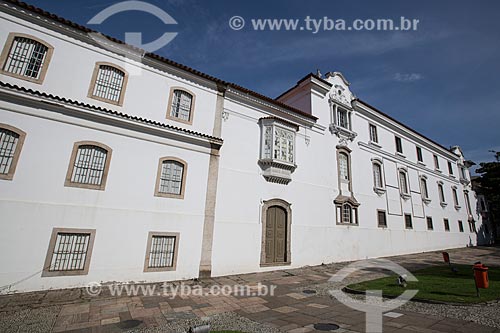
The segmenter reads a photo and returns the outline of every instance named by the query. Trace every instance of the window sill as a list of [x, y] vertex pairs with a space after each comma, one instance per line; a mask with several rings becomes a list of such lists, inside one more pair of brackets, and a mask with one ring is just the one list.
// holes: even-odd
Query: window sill
[[382, 147], [378, 142], [370, 141], [369, 140], [368, 144], [375, 147], [379, 148], [383, 148]]
[[431, 199], [427, 198], [423, 198], [422, 200], [425, 204], [429, 204], [431, 201]]
[[444, 208], [445, 207], [448, 205], [446, 202], [441, 202], [440, 205], [442, 205], [440, 206]]
[[423, 167], [427, 166], [426, 165], [423, 161], [417, 161], [417, 164]]
[[357, 135], [358, 134], [346, 128], [338, 126], [334, 124], [330, 124], [329, 127], [330, 130], [332, 134], [336, 134], [336, 135], [344, 137], [352, 141]]
[[439, 169], [437, 168], [433, 171], [440, 173], [441, 173], [443, 172]]
[[466, 185], [467, 185], [471, 182], [467, 179], [465, 178], [460, 178], [459, 180], [461, 184]]
[[374, 187], [373, 189], [374, 191], [377, 195], [381, 195], [385, 194], [386, 190], [385, 188]]
[[403, 153], [397, 152], [394, 154], [399, 157], [405, 158], [406, 160], [406, 157]]
[[457, 211], [461, 209], [461, 206], [459, 205], [455, 205], [454, 207]]
[[337, 225], [342, 226], [356, 226], [356, 227], [360, 225], [356, 223], [357, 224], [353, 223], [345, 223], [337, 222]]
[[387, 225], [378, 225], [378, 228], [385, 229], [387, 229]]
[[400, 194], [401, 198], [404, 198], [402, 199], [407, 200], [411, 198], [411, 195], [406, 193], [402, 193]]

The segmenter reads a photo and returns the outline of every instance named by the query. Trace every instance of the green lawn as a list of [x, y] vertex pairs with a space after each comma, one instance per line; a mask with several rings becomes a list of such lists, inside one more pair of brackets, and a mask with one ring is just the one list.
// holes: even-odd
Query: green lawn
[[[498, 299], [500, 298], [500, 268], [496, 267], [489, 267], [489, 289], [480, 289], [480, 297], [476, 297], [476, 290], [473, 276], [472, 265], [452, 265], [458, 269], [458, 273], [453, 273], [447, 265], [442, 266], [431, 267], [412, 272], [419, 281], [417, 282], [409, 282], [406, 289], [417, 289], [419, 291], [415, 298], [445, 302], [462, 303], [470, 303], [483, 302]], [[383, 295], [390, 296], [399, 296], [405, 289], [397, 285], [397, 275], [378, 279], [347, 286], [352, 289], [360, 291], [371, 290], [383, 290]]]

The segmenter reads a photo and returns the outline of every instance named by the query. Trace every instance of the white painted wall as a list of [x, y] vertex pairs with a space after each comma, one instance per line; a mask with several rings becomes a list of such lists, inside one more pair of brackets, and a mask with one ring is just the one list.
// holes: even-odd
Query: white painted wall
[[[359, 203], [359, 226], [336, 225], [334, 201], [338, 193], [336, 151], [339, 139], [327, 130], [306, 129], [311, 143], [306, 144], [304, 137], [306, 130], [302, 125], [296, 137], [296, 169], [288, 186], [267, 182], [261, 175], [262, 171], [257, 163], [259, 156], [260, 129], [258, 119], [269, 115], [267, 111], [255, 109], [235, 101], [226, 99], [225, 110], [230, 115], [223, 125], [223, 137], [225, 141], [221, 155], [215, 230], [214, 234], [213, 273], [219, 275], [280, 269], [288, 266], [260, 267], [260, 260], [262, 233], [262, 201], [277, 198], [290, 202], [292, 211], [291, 238], [291, 267], [393, 255], [476, 245], [476, 234], [469, 232], [463, 194], [464, 187], [454, 178], [448, 177], [447, 161], [451, 158], [442, 154], [439, 148], [427, 141], [427, 146], [422, 148], [427, 169], [416, 163], [415, 135], [400, 126], [394, 129], [369, 118], [367, 113], [356, 111], [353, 116], [353, 130], [359, 135], [349, 145], [351, 152], [353, 192]], [[396, 187], [392, 192], [400, 215], [387, 215], [387, 228], [379, 228], [377, 224], [377, 209], [388, 210], [388, 192], [380, 196], [373, 191], [372, 157], [380, 157], [384, 162], [385, 180]], [[327, 96], [320, 97], [317, 93], [310, 93], [313, 115], [319, 117], [318, 124], [327, 128], [330, 122], [330, 109]], [[402, 166], [408, 169], [412, 197], [407, 202], [399, 196], [397, 168]], [[418, 177], [422, 174], [427, 174], [429, 191], [432, 201], [427, 205], [422, 202]], [[368, 126], [369, 122], [377, 125], [381, 149], [373, 149], [368, 144], [369, 139]], [[395, 155], [394, 136], [396, 129], [403, 140], [404, 152], [408, 158], [400, 158]], [[437, 189], [437, 180], [443, 180], [448, 207], [440, 207]], [[451, 190], [453, 185], [458, 187], [461, 210], [455, 210]], [[434, 172], [433, 153], [440, 154], [442, 173]], [[405, 229], [404, 213], [412, 213], [413, 229]], [[434, 231], [427, 231], [426, 216], [433, 216]], [[449, 218], [450, 232], [444, 230], [444, 218]], [[463, 220], [464, 233], [458, 231], [458, 220]], [[480, 217], [475, 213], [476, 227], [480, 227]], [[336, 76], [332, 81], [336, 84], [341, 81]]]
[[[27, 134], [13, 181], [1, 181], [0, 206], [2, 213], [2, 231], [0, 235], [0, 266], [4, 268], [0, 273], [0, 286], [12, 284], [30, 276], [27, 280], [13, 286], [10, 291], [21, 291], [82, 286], [90, 282], [129, 281], [157, 281], [187, 279], [197, 277], [200, 258], [205, 202], [205, 191], [199, 191], [207, 184], [209, 149], [189, 149], [177, 147], [175, 142], [146, 135], [144, 139], [137, 138], [134, 132], [96, 124], [62, 117], [59, 121], [40, 118], [51, 115], [38, 108], [39, 118], [5, 110], [16, 107], [1, 101], [0, 108], [0, 122], [15, 126]], [[96, 236], [88, 275], [59, 277], [40, 277], [53, 227], [88, 229], [96, 229]], [[93, 140], [107, 145], [113, 150], [106, 187], [104, 191], [65, 187], [64, 182], [74, 141]], [[180, 232], [177, 270], [170, 272], [143, 272], [147, 239], [149, 231], [168, 232]], [[185, 160], [188, 164], [184, 200], [154, 197], [154, 191], [159, 157], [174, 156]]]

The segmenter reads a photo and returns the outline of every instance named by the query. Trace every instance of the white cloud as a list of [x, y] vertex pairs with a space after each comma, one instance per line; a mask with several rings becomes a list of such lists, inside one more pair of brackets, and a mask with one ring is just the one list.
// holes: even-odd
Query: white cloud
[[394, 80], [400, 82], [412, 82], [417, 81], [423, 79], [423, 75], [419, 73], [396, 73], [394, 76]]

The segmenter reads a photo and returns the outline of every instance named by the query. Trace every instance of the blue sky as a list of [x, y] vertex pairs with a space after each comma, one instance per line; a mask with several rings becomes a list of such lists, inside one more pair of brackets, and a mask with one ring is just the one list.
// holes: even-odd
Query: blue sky
[[[500, 1], [429, 1], [365, 1], [347, 0], [324, 1], [314, 0], [304, 1], [178, 0], [147, 0], [171, 15], [179, 24], [166, 26], [159, 20], [146, 13], [128, 12], [116, 15], [97, 26], [88, 26], [123, 40], [125, 32], [135, 31], [143, 33], [143, 41], [153, 41], [167, 31], [178, 32], [177, 38], [156, 53], [222, 79], [236, 83], [274, 98], [292, 86], [305, 75], [318, 69], [323, 73], [330, 71], [341, 71], [351, 83], [351, 88], [358, 97], [445, 146], [460, 145], [468, 158], [477, 162], [493, 160], [491, 149], [500, 150], [500, 21], [498, 17]], [[308, 16], [318, 19], [324, 17], [343, 20], [390, 18], [397, 20], [402, 16], [419, 20], [418, 30], [410, 32], [370, 31], [321, 31], [315, 34], [309, 31], [254, 31], [249, 28], [251, 18], [291, 18], [302, 19]], [[84, 25], [101, 10], [120, 1], [74, 0], [28, 0], [29, 3]], [[234, 14], [243, 17], [247, 23], [241, 31], [230, 30], [228, 22]]]

